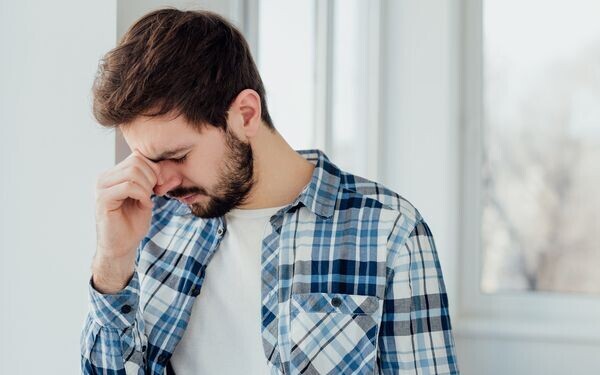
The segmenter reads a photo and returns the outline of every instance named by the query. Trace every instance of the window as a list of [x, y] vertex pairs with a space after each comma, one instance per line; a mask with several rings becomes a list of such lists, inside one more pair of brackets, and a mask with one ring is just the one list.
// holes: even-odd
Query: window
[[597, 190], [600, 185], [600, 24], [597, 17], [600, 12], [600, 3], [593, 1], [572, 1], [507, 0], [483, 2], [483, 128], [482, 193], [483, 205], [481, 215], [483, 261], [481, 279], [482, 290], [489, 293], [514, 290], [520, 291], [537, 290], [564, 292], [600, 292], [600, 274], [597, 270], [600, 259], [600, 195]]
[[[464, 2], [462, 71], [464, 124], [462, 138], [463, 183], [461, 189], [461, 260], [459, 304], [459, 319], [455, 320], [457, 331], [462, 337], [514, 337], [541, 340], [557, 340], [583, 343], [600, 339], [600, 330], [595, 323], [600, 312], [600, 299], [597, 293], [585, 293], [588, 284], [576, 281], [573, 277], [594, 278], [595, 274], [573, 275], [567, 283], [556, 273], [554, 286], [543, 287], [526, 279], [538, 274], [527, 270], [538, 266], [529, 261], [548, 249], [557, 250], [551, 256], [562, 256], [560, 251], [582, 251], [584, 241], [569, 243], [567, 233], [581, 230], [594, 232], [599, 229], [583, 211], [598, 211], [598, 199], [585, 191], [598, 185], [590, 181], [598, 178], [598, 125], [595, 94], [599, 76], [597, 49], [590, 44], [597, 29], [592, 19], [593, 2], [540, 2], [531, 0], [502, 2], [480, 0]], [[548, 184], [560, 184], [560, 178], [548, 176], [562, 169], [569, 178], [579, 179], [580, 191], [573, 197], [575, 184], [564, 184], [562, 198], [574, 202], [584, 196], [589, 197], [577, 204], [579, 212], [567, 212], [574, 209], [562, 201], [554, 220], [561, 220], [561, 226], [551, 223], [553, 230], [534, 228], [547, 219], [545, 214], [530, 207], [556, 204], [548, 190], [558, 189]], [[501, 241], [502, 235], [493, 231], [506, 231], [505, 227], [520, 232], [535, 231], [534, 239], [553, 245], [534, 247], [517, 234], [518, 241]], [[511, 226], [494, 228], [486, 210], [497, 209], [496, 215], [509, 211], [506, 218]], [[573, 258], [582, 263], [597, 263], [598, 245], [593, 242], [586, 252]], [[590, 143], [595, 145], [585, 153], [580, 146], [572, 156], [570, 148]], [[571, 166], [565, 170], [559, 158], [573, 158]], [[512, 279], [516, 274], [524, 279], [518, 285]], [[580, 285], [576, 290], [559, 287], [561, 283], [569, 288]], [[586, 272], [588, 265], [584, 264], [579, 270]], [[491, 55], [493, 43], [499, 43]], [[573, 222], [564, 221], [568, 214]], [[566, 245], [557, 247], [557, 240]], [[523, 63], [518, 70], [514, 64]], [[511, 254], [522, 254], [510, 259]]]
[[261, 0], [259, 4], [258, 63], [266, 88], [268, 104], [275, 126], [293, 148], [321, 148], [341, 169], [369, 178], [376, 179], [378, 173], [379, 119], [378, 115], [379, 65], [379, 2], [366, 0], [320, 1]]

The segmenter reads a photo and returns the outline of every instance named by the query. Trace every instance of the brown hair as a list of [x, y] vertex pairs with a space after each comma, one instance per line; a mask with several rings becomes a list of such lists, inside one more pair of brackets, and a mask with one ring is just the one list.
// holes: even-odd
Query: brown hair
[[267, 108], [264, 86], [245, 39], [235, 27], [220, 15], [207, 11], [182, 11], [172, 8], [164, 8], [149, 13], [141, 18], [124, 34], [118, 45], [101, 59], [93, 86], [93, 115], [102, 126], [116, 127], [125, 125], [139, 115], [152, 116], [163, 115], [172, 112], [181, 115], [200, 131], [203, 126], [210, 125], [225, 129], [228, 109], [235, 98], [241, 91], [248, 88], [256, 91], [261, 99], [262, 119], [270, 129], [275, 130]]

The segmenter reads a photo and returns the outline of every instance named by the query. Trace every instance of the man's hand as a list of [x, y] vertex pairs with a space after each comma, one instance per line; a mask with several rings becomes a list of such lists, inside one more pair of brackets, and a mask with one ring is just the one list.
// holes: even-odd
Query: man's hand
[[92, 267], [94, 287], [102, 293], [116, 293], [125, 287], [133, 274], [135, 262], [136, 250], [139, 243], [149, 230], [152, 214], [153, 202], [150, 198], [156, 185], [161, 183], [159, 166], [136, 151], [124, 160], [99, 176], [96, 187], [96, 216], [97, 248]]

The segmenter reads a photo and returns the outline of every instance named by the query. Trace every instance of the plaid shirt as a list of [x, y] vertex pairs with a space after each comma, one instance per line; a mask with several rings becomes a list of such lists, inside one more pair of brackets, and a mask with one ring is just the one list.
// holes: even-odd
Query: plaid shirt
[[[262, 319], [261, 332], [265, 357], [273, 374], [458, 374], [446, 293], [439, 261], [431, 231], [417, 209], [405, 199], [382, 185], [342, 171], [319, 150], [299, 150], [301, 155], [316, 165], [311, 180], [295, 200], [272, 216], [262, 242]], [[98, 293], [89, 281], [90, 308], [81, 333], [81, 366], [84, 374], [173, 374], [170, 359], [187, 326], [193, 304], [200, 292], [209, 261], [218, 249], [228, 226], [224, 218], [204, 219], [193, 216], [188, 206], [164, 197], [153, 196], [154, 206], [150, 230], [137, 249], [136, 270], [124, 291], [111, 295]]]

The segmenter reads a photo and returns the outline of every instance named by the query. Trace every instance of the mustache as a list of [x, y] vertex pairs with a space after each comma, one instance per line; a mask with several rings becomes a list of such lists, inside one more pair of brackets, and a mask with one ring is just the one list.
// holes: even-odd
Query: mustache
[[202, 188], [196, 187], [193, 187], [189, 188], [178, 188], [171, 191], [167, 193], [167, 195], [174, 198], [178, 198], [188, 196], [194, 194], [198, 194], [207, 195], [206, 190]]

